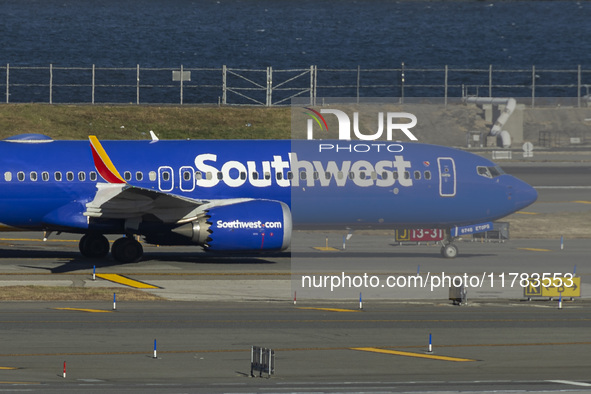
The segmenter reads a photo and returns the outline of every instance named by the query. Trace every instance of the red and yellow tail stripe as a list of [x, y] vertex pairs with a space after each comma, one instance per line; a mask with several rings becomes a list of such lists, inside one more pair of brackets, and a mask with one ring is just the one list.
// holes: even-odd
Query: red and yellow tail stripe
[[127, 182], [123, 178], [119, 173], [102, 146], [96, 136], [89, 136], [90, 144], [92, 152], [94, 163], [96, 168], [98, 172], [105, 181], [109, 183], [119, 184], [123, 184]]

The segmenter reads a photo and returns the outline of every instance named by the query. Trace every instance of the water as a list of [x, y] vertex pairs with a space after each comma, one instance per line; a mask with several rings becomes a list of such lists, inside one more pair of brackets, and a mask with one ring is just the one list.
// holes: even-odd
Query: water
[[267, 67], [286, 68], [314, 65], [334, 68], [367, 67], [397, 67], [402, 62], [416, 66], [523, 66], [555, 67], [589, 63], [591, 56], [588, 43], [591, 37], [591, 3], [568, 1], [531, 2], [527, 1], [422, 1], [344, 0], [246, 0], [167, 1], [146, 0], [0, 0], [2, 20], [0, 27], [0, 64], [83, 66], [133, 66], [137, 64], [153, 67], [185, 64], [195, 67], [218, 67], [224, 64], [234, 67]]
[[264, 68], [270, 65], [276, 69], [302, 68], [316, 65], [320, 68], [399, 68], [404, 61], [406, 67], [451, 67], [480, 68], [492, 65], [496, 68], [562, 68], [591, 67], [590, 37], [591, 3], [572, 1], [415, 1], [353, 0], [167, 0], [0, 0], [2, 23], [0, 27], [0, 65], [46, 67], [50, 64], [65, 67], [134, 67], [138, 64], [142, 67], [204, 67]]

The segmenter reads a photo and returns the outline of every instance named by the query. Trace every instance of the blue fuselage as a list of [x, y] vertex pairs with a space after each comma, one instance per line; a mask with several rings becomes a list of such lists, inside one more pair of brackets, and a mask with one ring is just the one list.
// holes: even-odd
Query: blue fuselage
[[[447, 227], [494, 220], [519, 210], [535, 201], [537, 194], [529, 185], [501, 171], [494, 163], [477, 155], [446, 147], [413, 143], [360, 143], [345, 141], [234, 140], [188, 141], [103, 141], [102, 145], [123, 178], [132, 186], [201, 201], [212, 201], [241, 198], [281, 201], [290, 206], [295, 226], [318, 227]], [[86, 204], [94, 200], [98, 183], [105, 181], [97, 174], [88, 141], [55, 141], [40, 143], [25, 143], [0, 141], [0, 223], [14, 228], [74, 231], [81, 232], [92, 230], [96, 223], [84, 216]]]

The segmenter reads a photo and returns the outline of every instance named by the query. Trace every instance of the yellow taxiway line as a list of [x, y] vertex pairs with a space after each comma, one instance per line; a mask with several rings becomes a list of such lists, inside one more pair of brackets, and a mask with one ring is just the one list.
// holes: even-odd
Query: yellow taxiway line
[[329, 308], [311, 307], [299, 307], [296, 309], [315, 310], [325, 311], [336, 312], [359, 312], [359, 310], [344, 309], [336, 308]]
[[121, 275], [115, 274], [96, 274], [96, 277], [109, 281], [131, 287], [139, 289], [159, 289], [159, 287], [142, 282], [131, 279]]
[[78, 311], [94, 313], [109, 313], [113, 311], [105, 310], [92, 309], [80, 308], [72, 308], [64, 307], [62, 308], [54, 308], [52, 309], [59, 310]]
[[437, 360], [443, 361], [464, 362], [472, 362], [478, 360], [471, 359], [452, 357], [446, 356], [442, 356], [430, 354], [425, 354], [399, 351], [383, 349], [371, 347], [366, 347], [362, 348], [351, 348], [351, 350], [354, 350], [387, 354], [402, 356], [411, 357], [432, 359]]
[[530, 251], [543, 252], [550, 252], [552, 251], [548, 249], [534, 248], [517, 248], [520, 250]]

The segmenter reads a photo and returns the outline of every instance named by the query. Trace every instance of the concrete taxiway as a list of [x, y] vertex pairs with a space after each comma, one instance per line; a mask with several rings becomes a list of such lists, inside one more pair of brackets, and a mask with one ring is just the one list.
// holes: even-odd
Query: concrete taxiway
[[[395, 246], [391, 235], [356, 233], [342, 249], [342, 233], [297, 232], [291, 252], [259, 256], [216, 256], [199, 252], [197, 248], [145, 246], [145, 259], [137, 264], [115, 265], [112, 260], [94, 261], [80, 258], [77, 237], [64, 234], [42, 242], [40, 233], [4, 233], [0, 238], [0, 286], [29, 285], [124, 288], [140, 284], [153, 286], [139, 290], [163, 297], [161, 302], [119, 302], [114, 312], [111, 297], [101, 301], [3, 302], [0, 308], [0, 390], [43, 392], [197, 392], [382, 392], [591, 391], [591, 305], [587, 297], [591, 283], [590, 247], [588, 239], [514, 239], [504, 243], [459, 242], [460, 255], [451, 261], [439, 257], [439, 246]], [[468, 305], [454, 306], [448, 299], [449, 287], [357, 288], [335, 294], [325, 286], [319, 295], [297, 288], [301, 271], [322, 275], [369, 275], [404, 277], [448, 274], [484, 278], [487, 285], [468, 288]], [[540, 200], [527, 210], [532, 213], [561, 212], [589, 213], [587, 168], [574, 171], [543, 167], [533, 171], [526, 166], [516, 166], [517, 175], [539, 187]], [[522, 284], [511, 282], [513, 273], [574, 273], [580, 279], [581, 297], [564, 299], [560, 310], [557, 299], [538, 296], [527, 302]], [[250, 347], [254, 345], [276, 350], [276, 373], [270, 378], [250, 378]], [[327, 245], [335, 250], [324, 251], [314, 248]], [[431, 333], [433, 353], [427, 352]], [[67, 364], [67, 378], [63, 378], [63, 363]], [[157, 339], [157, 358], [152, 352]], [[360, 310], [359, 293], [364, 293]]]
[[[458, 390], [521, 389], [525, 387], [541, 390], [589, 389], [591, 361], [588, 355], [591, 348], [589, 303], [577, 302], [561, 310], [543, 302], [477, 303], [467, 307], [455, 307], [445, 303], [373, 303], [359, 311], [346, 304], [318, 302], [295, 305], [285, 302], [240, 303], [200, 302], [158, 302], [121, 304], [115, 312], [101, 302], [3, 303], [0, 321], [4, 341], [0, 355], [0, 387], [42, 392], [65, 390], [107, 390], [170, 392], [286, 392], [317, 390], [328, 392], [373, 391]], [[272, 348], [276, 353], [276, 372], [270, 379], [250, 378], [250, 348], [252, 344]], [[68, 365], [66, 378], [61, 375], [64, 361]], [[432, 353], [428, 352], [429, 333], [432, 337]], [[154, 339], [157, 343], [156, 359], [153, 350]]]

